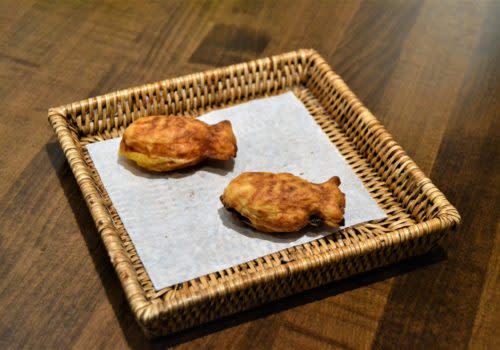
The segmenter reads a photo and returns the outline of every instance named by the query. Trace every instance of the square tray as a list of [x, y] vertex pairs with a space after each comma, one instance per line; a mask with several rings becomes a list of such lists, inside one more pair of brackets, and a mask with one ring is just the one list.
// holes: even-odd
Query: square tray
[[[293, 52], [119, 91], [50, 109], [49, 120], [57, 136], [98, 229], [136, 319], [148, 337], [168, 334], [253, 307], [273, 300], [426, 252], [451, 229], [461, 222], [458, 212], [406, 154], [383, 127], [315, 50], [300, 50]], [[359, 177], [372, 196], [388, 215], [386, 219], [373, 221], [344, 229], [335, 234], [157, 291], [153, 286], [84, 146], [90, 143], [121, 136], [125, 128], [137, 118], [158, 114], [197, 115], [238, 103], [281, 93], [291, 90], [303, 103]]]

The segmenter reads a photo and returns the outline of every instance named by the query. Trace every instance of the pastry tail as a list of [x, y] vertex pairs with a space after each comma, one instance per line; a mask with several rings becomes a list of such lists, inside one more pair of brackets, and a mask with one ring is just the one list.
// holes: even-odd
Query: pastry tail
[[334, 176], [321, 185], [326, 186], [328, 186], [333, 184], [334, 185], [338, 187], [341, 183], [340, 179], [338, 176]]
[[211, 159], [222, 160], [228, 160], [235, 157], [237, 152], [237, 148], [236, 139], [232, 129], [231, 123], [226, 120], [218, 123], [210, 127], [210, 140], [207, 151], [206, 156]]
[[321, 216], [324, 218], [326, 224], [331, 227], [336, 227], [343, 226], [345, 223], [344, 217], [345, 205], [345, 195], [338, 187], [341, 183], [339, 177], [334, 176], [325, 182], [320, 185], [327, 194], [328, 199], [323, 205], [320, 209]]

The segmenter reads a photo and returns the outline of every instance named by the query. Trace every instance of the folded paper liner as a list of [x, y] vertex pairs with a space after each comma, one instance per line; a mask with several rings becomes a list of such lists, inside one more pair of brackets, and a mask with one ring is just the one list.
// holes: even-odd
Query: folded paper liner
[[209, 161], [198, 167], [169, 173], [157, 174], [142, 170], [133, 163], [118, 156], [119, 138], [90, 144], [86, 146], [102, 181], [156, 290], [234, 266], [263, 256], [331, 234], [334, 230], [323, 227], [319, 229], [309, 227], [298, 233], [286, 234], [264, 234], [242, 224], [223, 208], [219, 198], [228, 182], [241, 173], [247, 171], [289, 172], [312, 182], [321, 183], [335, 175], [341, 178], [340, 189], [346, 194], [345, 227], [387, 217], [384, 212], [373, 199], [348, 164], [309, 113], [303, 104], [291, 91], [280, 95], [251, 101], [205, 114], [199, 118], [211, 125], [226, 119], [231, 121], [238, 145], [238, 154], [234, 161], [222, 162]]

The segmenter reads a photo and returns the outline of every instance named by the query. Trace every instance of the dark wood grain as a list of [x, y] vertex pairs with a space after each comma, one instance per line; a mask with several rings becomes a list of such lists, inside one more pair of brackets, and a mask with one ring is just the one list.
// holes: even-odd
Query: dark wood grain
[[[499, 232], [500, 192], [500, 3], [496, 1], [446, 1], [424, 0], [398, 1], [163, 1], [137, 2], [101, 1], [79, 2], [20, 0], [1, 2], [0, 11], [0, 241], [0, 348], [99, 348], [239, 348], [244, 349], [399, 348], [500, 348], [497, 328], [500, 323], [500, 237]], [[64, 156], [46, 120], [47, 108], [114, 90], [236, 62], [288, 51], [311, 46], [323, 55], [463, 215], [463, 224], [443, 241], [439, 247], [422, 257], [355, 277], [152, 342], [145, 339], [131, 314], [116, 276]]]

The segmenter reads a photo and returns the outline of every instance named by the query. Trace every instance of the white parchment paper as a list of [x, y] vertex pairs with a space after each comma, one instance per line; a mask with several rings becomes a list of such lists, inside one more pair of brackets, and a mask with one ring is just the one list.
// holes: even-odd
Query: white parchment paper
[[156, 174], [142, 170], [127, 160], [118, 157], [119, 138], [91, 144], [87, 148], [114, 205], [132, 240], [148, 274], [157, 290], [266, 255], [292, 246], [301, 244], [331, 233], [324, 230], [312, 229], [296, 234], [271, 235], [258, 233], [235, 220], [222, 206], [219, 197], [230, 180], [242, 172], [249, 171], [289, 172], [313, 182], [324, 182], [334, 175], [339, 176], [342, 182], [340, 188], [346, 195], [345, 225], [349, 226], [386, 216], [369, 194], [347, 163], [310, 115], [301, 101], [291, 92], [276, 96], [252, 101], [206, 114], [200, 118], [211, 125], [225, 119], [231, 120], [238, 144], [238, 154], [234, 162], [208, 162], [200, 167], [172, 173]]

